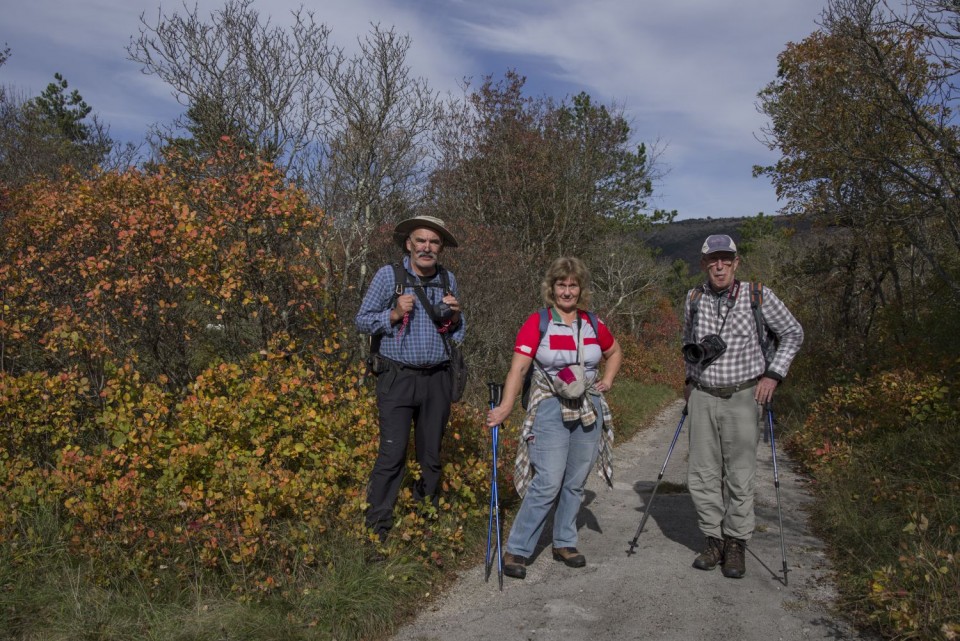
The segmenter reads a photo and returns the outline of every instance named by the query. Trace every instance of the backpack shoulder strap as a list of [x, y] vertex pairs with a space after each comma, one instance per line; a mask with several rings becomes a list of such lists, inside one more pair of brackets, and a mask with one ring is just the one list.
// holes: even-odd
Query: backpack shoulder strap
[[699, 302], [703, 294], [703, 290], [702, 286], [698, 286], [691, 289], [688, 298], [688, 302], [691, 312], [692, 327], [696, 327], [696, 319], [699, 307]]
[[403, 294], [403, 290], [407, 280], [407, 272], [401, 262], [397, 261], [397, 262], [392, 263], [394, 274], [394, 292], [391, 304], [391, 306], [395, 305], [398, 297]]
[[452, 293], [450, 289], [450, 285], [449, 278], [447, 270], [438, 264], [437, 267], [439, 273], [444, 296], [448, 293]]
[[750, 287], [750, 293], [751, 309], [757, 310], [762, 305], [763, 299], [763, 289], [762, 282], [751, 282]]
[[750, 300], [756, 326], [757, 337], [765, 360], [768, 366], [776, 347], [777, 339], [772, 333], [767, 326], [762, 312], [763, 292], [763, 287], [762, 282], [750, 282]]
[[[550, 319], [550, 311], [548, 307], [544, 307], [539, 309], [539, 337], [541, 341], [546, 332], [549, 325]], [[538, 343], [539, 346], [539, 340]]]
[[[391, 308], [395, 306], [399, 296], [403, 294], [403, 290], [407, 280], [407, 272], [400, 261], [396, 261], [391, 264], [394, 275], [394, 289], [390, 303]], [[380, 345], [382, 341], [382, 334], [375, 334], [370, 336], [369, 343], [369, 351], [371, 355], [379, 353]]]
[[763, 287], [761, 282], [751, 282], [749, 287], [751, 308], [754, 315], [757, 327], [757, 335], [762, 345], [765, 338], [765, 326], [762, 313], [763, 291]]
[[697, 286], [690, 290], [688, 299], [693, 313], [696, 314], [698, 305], [697, 304], [702, 297], [703, 293], [702, 286]]
[[599, 339], [598, 318], [594, 312], [590, 311], [586, 311], [585, 313], [587, 316], [589, 322], [594, 331], [596, 337]]

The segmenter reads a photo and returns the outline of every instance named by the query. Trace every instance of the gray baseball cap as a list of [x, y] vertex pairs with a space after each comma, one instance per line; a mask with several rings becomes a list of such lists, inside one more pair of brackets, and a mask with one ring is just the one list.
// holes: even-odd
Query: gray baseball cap
[[724, 252], [737, 253], [737, 248], [735, 243], [729, 235], [721, 234], [717, 235], [711, 235], [706, 238], [701, 250], [702, 255], [708, 255], [713, 253]]

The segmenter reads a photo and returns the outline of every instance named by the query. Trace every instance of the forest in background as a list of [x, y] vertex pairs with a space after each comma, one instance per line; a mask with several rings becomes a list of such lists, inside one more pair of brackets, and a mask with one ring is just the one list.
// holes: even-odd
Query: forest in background
[[[525, 79], [513, 69], [442, 100], [405, 63], [412, 42], [389, 28], [373, 27], [353, 57], [328, 45], [329, 30], [301, 11], [289, 29], [271, 27], [247, 0], [234, 0], [207, 17], [189, 9], [145, 22], [128, 49], [131, 58], [172, 87], [188, 107], [180, 121], [156, 126], [148, 150], [118, 144], [81, 95], [60, 76], [33, 99], [0, 88], [0, 366], [0, 626], [15, 638], [31, 637], [59, 604], [48, 587], [76, 575], [73, 597], [149, 602], [153, 611], [216, 600], [218, 616], [278, 618], [304, 638], [362, 638], [388, 629], [403, 591], [441, 582], [444, 570], [462, 561], [486, 512], [487, 444], [478, 429], [487, 380], [500, 380], [508, 368], [514, 329], [537, 305], [542, 266], [558, 255], [580, 255], [592, 269], [594, 305], [625, 347], [624, 378], [680, 393], [679, 312], [685, 290], [700, 278], [690, 264], [705, 234], [729, 230], [745, 257], [740, 276], [770, 285], [802, 321], [807, 339], [776, 402], [792, 453], [816, 482], [816, 525], [834, 552], [846, 613], [889, 638], [955, 638], [960, 635], [958, 518], [960, 426], [955, 388], [960, 292], [960, 148], [955, 120], [958, 10], [949, 2], [914, 0], [892, 7], [879, 0], [830, 0], [818, 30], [780, 53], [777, 76], [758, 96], [770, 123], [763, 138], [782, 158], [755, 173], [772, 181], [785, 205], [784, 216], [673, 222], [675, 214], [648, 207], [662, 171], [655, 148], [639, 143], [621, 108], [599, 104], [585, 93], [559, 100], [525, 93]], [[467, 402], [457, 405], [448, 438], [443, 501], [435, 511], [402, 496], [393, 549], [399, 569], [371, 590], [373, 571], [354, 561], [371, 540], [362, 527], [363, 486], [376, 448], [376, 408], [361, 366], [365, 342], [350, 323], [373, 270], [398, 256], [390, 235], [395, 222], [415, 214], [438, 215], [454, 229], [462, 246], [441, 257], [457, 276], [470, 329], [465, 349], [472, 375]], [[113, 612], [104, 606], [86, 611], [77, 624], [95, 627]], [[368, 607], [358, 612], [341, 600], [356, 585]]]

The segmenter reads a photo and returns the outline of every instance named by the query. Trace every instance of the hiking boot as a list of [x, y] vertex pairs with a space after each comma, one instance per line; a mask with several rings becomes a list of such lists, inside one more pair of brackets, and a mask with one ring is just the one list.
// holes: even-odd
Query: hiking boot
[[526, 574], [526, 567], [527, 559], [522, 556], [509, 553], [504, 553], [503, 558], [503, 573], [513, 578], [524, 579]]
[[745, 574], [745, 541], [731, 538], [725, 538], [724, 542], [723, 557], [724, 555], [722, 573], [725, 577], [732, 578], [742, 578]]
[[702, 570], [712, 570], [719, 564], [723, 562], [724, 556], [724, 543], [719, 539], [707, 536], [707, 548], [697, 557], [693, 563], [693, 567]]
[[586, 566], [586, 561], [584, 555], [578, 552], [575, 547], [552, 548], [552, 554], [554, 559], [563, 563], [570, 567], [579, 568]]

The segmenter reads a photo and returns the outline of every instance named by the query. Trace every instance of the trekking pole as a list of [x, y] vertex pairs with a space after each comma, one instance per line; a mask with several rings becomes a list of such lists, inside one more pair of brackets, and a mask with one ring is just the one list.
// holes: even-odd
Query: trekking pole
[[[501, 543], [501, 529], [497, 473], [498, 462], [497, 458], [499, 425], [491, 427], [492, 452], [491, 491], [487, 543], [485, 559], [485, 581], [489, 580], [492, 568], [492, 543], [494, 528], [496, 529], [496, 550], [499, 585], [501, 592], [503, 588], [503, 565]], [[496, 408], [500, 403], [503, 391], [503, 384], [488, 382], [490, 410]]]
[[772, 406], [772, 402], [768, 401], [765, 405], [767, 416], [772, 456], [773, 461], [774, 481], [776, 492], [777, 505], [780, 533], [780, 543], [782, 558], [782, 564], [784, 583], [786, 587], [788, 583], [787, 575], [788, 571], [785, 551], [784, 534], [780, 495], [780, 487], [776, 454], [776, 448], [774, 434], [774, 422]]
[[687, 405], [685, 405], [682, 412], [681, 418], [674, 434], [667, 454], [650, 497], [645, 506], [643, 515], [635, 535], [629, 543], [628, 556], [634, 553], [638, 539], [649, 516], [651, 506], [665, 472], [667, 465], [674, 448], [682, 429], [683, 424], [688, 413]]

